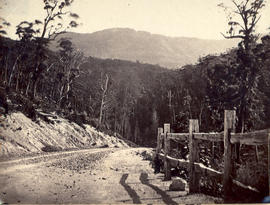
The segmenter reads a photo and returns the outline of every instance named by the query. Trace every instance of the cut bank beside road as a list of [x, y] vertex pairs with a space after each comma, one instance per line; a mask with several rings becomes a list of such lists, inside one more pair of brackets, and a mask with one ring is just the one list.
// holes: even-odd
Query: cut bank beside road
[[80, 126], [77, 124], [61, 117], [54, 113], [46, 113], [38, 112], [49, 120], [46, 121], [40, 117], [36, 122], [27, 117], [22, 112], [14, 112], [6, 116], [0, 115], [0, 160], [4, 160], [16, 156], [28, 155], [34, 153], [42, 153], [44, 150], [48, 152], [48, 148], [55, 148], [59, 150], [82, 149], [104, 146], [111, 147], [128, 147], [128, 145], [125, 141], [114, 136], [110, 136], [100, 132], [91, 126], [89, 125]]

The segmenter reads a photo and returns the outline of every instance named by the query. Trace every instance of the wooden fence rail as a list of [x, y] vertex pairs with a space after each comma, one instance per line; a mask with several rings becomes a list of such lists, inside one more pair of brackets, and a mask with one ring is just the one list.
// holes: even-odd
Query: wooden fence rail
[[[200, 185], [199, 181], [201, 176], [212, 176], [214, 177], [223, 183], [224, 196], [225, 200], [231, 195], [231, 188], [232, 184], [257, 192], [260, 192], [256, 189], [245, 185], [237, 181], [232, 178], [232, 173], [234, 165], [234, 158], [232, 154], [232, 144], [239, 143], [247, 145], [268, 145], [268, 173], [269, 191], [270, 189], [270, 129], [261, 130], [248, 133], [235, 133], [235, 126], [236, 112], [233, 110], [225, 110], [224, 121], [224, 131], [220, 133], [199, 133], [199, 125], [198, 120], [192, 118], [189, 122], [189, 133], [170, 133], [170, 124], [164, 124], [164, 133], [162, 128], [158, 128], [157, 145], [156, 153], [164, 161], [164, 166], [165, 180], [171, 180], [171, 167], [183, 167], [188, 169], [189, 173], [189, 192], [192, 193], [200, 192]], [[198, 140], [205, 140], [215, 142], [224, 142], [224, 169], [222, 173], [199, 163], [199, 157]], [[189, 159], [187, 160], [174, 158], [169, 155], [171, 147], [171, 141], [180, 143], [188, 140], [189, 152]]]

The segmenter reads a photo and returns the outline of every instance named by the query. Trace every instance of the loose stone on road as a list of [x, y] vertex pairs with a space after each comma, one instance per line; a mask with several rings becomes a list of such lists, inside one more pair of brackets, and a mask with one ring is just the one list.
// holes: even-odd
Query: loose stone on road
[[142, 152], [150, 149], [144, 148], [130, 148], [128, 149], [104, 149], [95, 152], [87, 151], [75, 153], [71, 156], [47, 161], [49, 162], [38, 163], [34, 166], [30, 164], [26, 165], [21, 165], [14, 169], [14, 166], [6, 167], [4, 171], [0, 169], [0, 201], [7, 203], [165, 203], [169, 204], [184, 203], [216, 203], [221, 201], [218, 199], [200, 194], [188, 195], [187, 190], [183, 191], [169, 191], [169, 186], [172, 181], [163, 181], [163, 174], [155, 174], [148, 160], [143, 160]]

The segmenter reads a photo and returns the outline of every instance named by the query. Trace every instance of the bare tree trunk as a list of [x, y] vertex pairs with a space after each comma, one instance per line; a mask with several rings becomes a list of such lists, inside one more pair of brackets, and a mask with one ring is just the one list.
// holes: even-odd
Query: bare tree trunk
[[28, 94], [31, 82], [31, 78], [29, 76], [27, 87], [25, 93], [27, 97], [28, 95]]
[[10, 87], [11, 83], [15, 68], [16, 68], [18, 60], [20, 57], [20, 55], [18, 56], [17, 57], [12, 68], [12, 70], [9, 78], [8, 87]]
[[[241, 130], [241, 133], [244, 133], [245, 129], [245, 123], [244, 108], [244, 100], [242, 100], [240, 107], [240, 120], [239, 124], [240, 122], [239, 126]], [[240, 160], [240, 145], [241, 147], [240, 143], [236, 143], [234, 146], [235, 154], [236, 162], [238, 162], [239, 164]]]
[[37, 90], [38, 80], [36, 80], [33, 85], [34, 86], [33, 89], [33, 99], [34, 97], [35, 99]]
[[23, 84], [19, 82], [21, 82], [22, 71], [18, 71], [16, 82], [16, 92], [20, 90], [20, 84]]
[[50, 98], [56, 102], [57, 102], [57, 101], [55, 97], [55, 92], [56, 88], [55, 85], [56, 85], [54, 82], [54, 87], [53, 85], [50, 89]]
[[109, 77], [107, 73], [105, 76], [106, 77], [105, 84], [100, 86], [102, 87], [101, 88], [103, 92], [102, 95], [100, 110], [99, 121], [99, 125], [103, 124], [102, 123], [103, 117], [104, 108], [105, 100], [108, 88]]
[[189, 113], [190, 119], [194, 119], [192, 117], [192, 114], [190, 102], [188, 103]]
[[139, 129], [138, 120], [136, 120], [135, 127], [134, 139], [135, 143], [137, 143], [140, 136], [140, 130]]
[[170, 90], [168, 91], [169, 105], [169, 112], [171, 119], [170, 118], [171, 124], [173, 124], [173, 120], [172, 105], [172, 91]]
[[173, 122], [176, 122], [176, 114], [174, 106], [173, 106], [172, 110], [173, 114]]
[[256, 144], [255, 146], [256, 160], [257, 164], [258, 163], [260, 159], [259, 154], [258, 146]]
[[121, 125], [122, 131], [121, 132], [123, 137], [125, 138], [125, 116], [124, 114], [122, 121], [122, 127]]
[[[188, 108], [189, 112], [189, 119], [194, 119], [192, 117], [191, 104], [191, 99], [189, 99], [187, 99]], [[187, 90], [187, 94], [186, 92], [187, 96], [190, 96], [190, 98], [191, 98], [190, 94], [189, 95], [189, 90]]]
[[101, 125], [103, 117], [103, 113], [104, 101], [104, 97], [102, 96], [101, 104], [100, 109], [99, 121], [99, 125]]
[[114, 110], [114, 132], [116, 132], [116, 110]]
[[4, 79], [4, 83], [5, 81], [4, 85], [6, 86], [8, 82], [8, 56], [6, 59], [5, 72], [4, 76], [5, 74]]
[[60, 89], [60, 91], [58, 101], [58, 105], [60, 106], [61, 105], [61, 101], [63, 97], [63, 95], [64, 85], [62, 85]]
[[199, 124], [201, 127], [202, 116], [203, 110], [203, 106], [202, 104], [200, 108], [199, 119]]
[[241, 117], [241, 133], [244, 133], [245, 127], [245, 121], [244, 117], [244, 113], [242, 110]]
[[20, 72], [17, 73], [16, 84], [16, 89], [15, 87], [16, 93], [18, 91], [19, 83]]

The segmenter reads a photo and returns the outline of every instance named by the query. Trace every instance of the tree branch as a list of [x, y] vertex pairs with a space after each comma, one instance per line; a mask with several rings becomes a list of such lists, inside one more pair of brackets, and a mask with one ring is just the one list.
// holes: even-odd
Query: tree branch
[[[56, 32], [52, 33], [48, 38], [49, 41], [57, 39], [55, 38], [61, 34], [63, 34], [67, 32], [66, 30], [62, 30], [64, 31]], [[54, 36], [53, 37], [53, 38], [50, 37]]]
[[222, 33], [221, 33], [223, 37], [227, 39], [240, 38], [244, 39], [246, 37], [244, 36], [239, 35], [227, 36]]
[[232, 1], [234, 5], [235, 5], [239, 12], [239, 14], [244, 22], [245, 27], [247, 30], [246, 23], [247, 21], [246, 16], [243, 15], [243, 9], [242, 11], [240, 7], [234, 0]]
[[61, 10], [52, 16], [52, 20], [53, 19], [58, 16], [63, 15], [65, 15], [72, 12], [68, 11], [63, 13], [62, 10], [61, 8]]
[[246, 0], [245, 7], [246, 9], [246, 7], [250, 0]]

